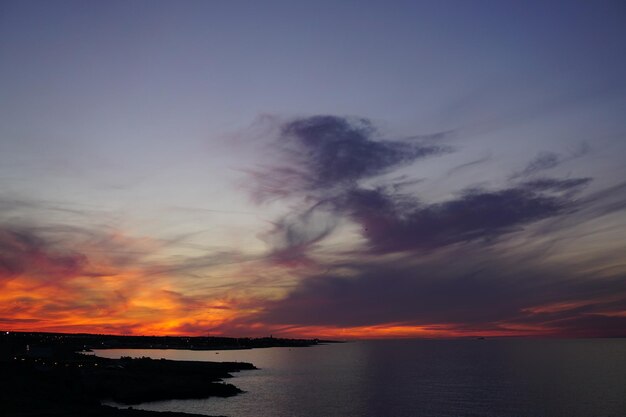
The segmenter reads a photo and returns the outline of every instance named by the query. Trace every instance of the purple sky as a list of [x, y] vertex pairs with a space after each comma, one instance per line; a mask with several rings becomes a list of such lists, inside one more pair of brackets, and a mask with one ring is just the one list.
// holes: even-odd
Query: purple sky
[[441, 336], [472, 334], [626, 336], [626, 24], [626, 6], [621, 1], [487, 1], [411, 2], [3, 1], [0, 7], [0, 294], [0, 328], [128, 333], [194, 333], [377, 336]]

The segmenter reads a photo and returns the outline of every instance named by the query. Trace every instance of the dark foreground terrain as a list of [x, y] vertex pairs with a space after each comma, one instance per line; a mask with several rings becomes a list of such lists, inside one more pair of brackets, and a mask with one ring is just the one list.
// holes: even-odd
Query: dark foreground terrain
[[236, 387], [221, 380], [231, 377], [230, 373], [255, 368], [249, 363], [228, 363], [155, 360], [147, 358], [133, 359], [129, 358], [115, 359], [100, 358], [90, 355], [75, 354], [40, 358], [14, 356], [0, 361], [1, 376], [0, 383], [0, 414], [11, 416], [78, 415], [109, 416], [162, 415], [158, 413], [149, 413], [132, 410], [120, 410], [99, 405], [102, 400], [109, 400], [128, 405], [149, 401], [171, 399], [204, 398], [212, 396], [227, 397], [242, 392]]
[[53, 348], [57, 350], [63, 349], [73, 351], [114, 348], [125, 349], [166, 349], [209, 350], [246, 349], [272, 347], [306, 347], [329, 341], [321, 341], [317, 339], [290, 339], [269, 337], [255, 338], [243, 338], [198, 336], [194, 337], [182, 336], [131, 336], [88, 334], [76, 334], [33, 332], [11, 332], [1, 331], [0, 336], [0, 348], [10, 348], [20, 350], [25, 350], [27, 346], [42, 349]]
[[318, 341], [267, 338], [257, 339], [156, 337], [141, 337], [2, 332], [0, 336], [0, 415], [19, 417], [51, 416], [136, 417], [190, 417], [186, 413], [163, 413], [129, 409], [120, 409], [101, 405], [101, 401], [112, 401], [130, 406], [147, 401], [233, 396], [243, 391], [232, 385], [222, 381], [234, 372], [256, 369], [251, 363], [227, 362], [202, 362], [123, 358], [119, 359], [108, 359], [82, 353], [78, 351], [109, 347], [124, 348], [224, 349], [278, 346], [312, 346]]

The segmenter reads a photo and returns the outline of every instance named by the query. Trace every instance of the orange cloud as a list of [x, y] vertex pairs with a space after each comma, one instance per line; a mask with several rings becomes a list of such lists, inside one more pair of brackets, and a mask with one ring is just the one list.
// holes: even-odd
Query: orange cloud
[[128, 334], [178, 334], [190, 320], [208, 327], [217, 325], [234, 314], [225, 301], [219, 301], [207, 294], [184, 294], [177, 290], [180, 277], [158, 272], [162, 268], [154, 260], [146, 261], [147, 256], [156, 257], [165, 244], [155, 240], [130, 238], [119, 232], [108, 234], [85, 233], [72, 235], [66, 242], [51, 241], [32, 229], [12, 230], [4, 228], [0, 233], [0, 325], [9, 330], [85, 332]]

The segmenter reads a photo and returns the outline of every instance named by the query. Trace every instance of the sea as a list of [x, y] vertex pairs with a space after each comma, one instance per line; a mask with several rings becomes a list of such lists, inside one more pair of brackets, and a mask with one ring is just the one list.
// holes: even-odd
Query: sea
[[117, 349], [97, 350], [95, 355], [111, 358], [126, 356], [202, 361], [236, 361], [251, 362], [260, 369], [234, 373], [233, 378], [225, 380], [246, 392], [233, 397], [151, 402], [133, 406], [138, 409], [185, 412], [215, 416], [244, 417], [420, 417], [492, 416], [497, 417], [626, 417], [626, 339], [508, 339], [404, 340], [378, 340], [328, 344], [299, 348], [273, 348], [213, 351]]

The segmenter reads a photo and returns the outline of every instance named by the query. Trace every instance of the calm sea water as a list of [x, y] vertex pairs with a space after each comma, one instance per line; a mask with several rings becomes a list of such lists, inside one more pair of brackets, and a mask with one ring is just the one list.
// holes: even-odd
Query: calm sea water
[[237, 372], [229, 381], [247, 392], [231, 398], [211, 398], [204, 400], [178, 400], [147, 403], [134, 407], [160, 411], [178, 411], [210, 415], [224, 415], [232, 417], [263, 417], [436, 416], [492, 416], [496, 417], [545, 416], [583, 417], [602, 416], [626, 417], [626, 339], [589, 339], [585, 340], [384, 340], [325, 345], [307, 348], [274, 348], [234, 351], [126, 350], [101, 350], [96, 353], [103, 357], [143, 356], [181, 360], [238, 361], [252, 362], [261, 370]]

